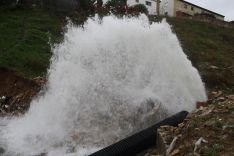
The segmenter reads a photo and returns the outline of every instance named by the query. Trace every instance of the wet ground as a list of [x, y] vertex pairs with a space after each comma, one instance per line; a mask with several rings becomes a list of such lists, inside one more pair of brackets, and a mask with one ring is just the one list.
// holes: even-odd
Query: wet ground
[[[199, 104], [198, 106], [199, 108], [190, 113], [186, 120], [177, 127], [165, 126], [160, 128], [158, 133], [160, 137], [163, 141], [165, 145], [161, 147], [160, 152], [155, 148], [143, 155], [146, 156], [163, 156], [171, 146], [171, 151], [167, 154], [170, 156], [230, 156], [234, 155], [234, 145], [233, 141], [234, 137], [234, 95], [226, 95], [219, 91], [217, 92], [212, 92], [210, 95], [210, 99], [207, 103]], [[173, 139], [177, 139], [173, 145]]]
[[26, 79], [18, 76], [16, 75], [12, 72], [6, 69], [2, 68], [0, 68], [0, 116], [17, 115], [24, 113], [27, 111], [30, 105], [30, 102], [34, 96], [38, 93], [43, 85], [43, 82], [38, 78], [31, 80]]

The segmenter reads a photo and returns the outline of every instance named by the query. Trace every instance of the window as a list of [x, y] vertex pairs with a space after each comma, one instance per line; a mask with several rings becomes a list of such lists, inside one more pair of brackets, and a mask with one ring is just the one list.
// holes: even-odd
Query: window
[[195, 8], [191, 6], [191, 10], [193, 11], [194, 9]]
[[146, 0], [146, 5], [151, 6], [151, 2], [147, 1]]
[[138, 3], [139, 3], [139, 0], [134, 0]]
[[187, 9], [187, 4], [184, 4], [184, 8]]

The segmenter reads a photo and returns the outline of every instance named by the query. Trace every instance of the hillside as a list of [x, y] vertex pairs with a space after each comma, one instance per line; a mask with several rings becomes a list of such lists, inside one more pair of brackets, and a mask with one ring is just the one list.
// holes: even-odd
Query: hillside
[[[13, 73], [16, 75], [30, 80], [35, 77], [42, 76], [42, 77], [46, 76], [52, 54], [51, 52], [50, 43], [57, 43], [62, 39], [63, 19], [55, 13], [51, 11], [39, 8], [30, 8], [25, 9], [21, 8], [2, 8], [0, 10], [0, 72], [11, 71], [9, 77], [10, 81]], [[208, 94], [214, 91], [222, 90], [225, 93], [233, 93], [234, 89], [234, 29], [226, 28], [202, 22], [186, 19], [168, 18], [167, 21], [172, 25], [172, 29], [177, 35], [185, 52], [192, 63], [199, 71], [206, 86]], [[5, 85], [0, 86], [2, 89], [0, 96], [7, 96], [2, 94], [12, 93], [12, 90], [18, 90], [14, 86], [14, 82], [12, 82], [12, 88], [6, 89]], [[9, 94], [12, 99], [19, 94], [23, 93], [19, 90], [19, 93]], [[8, 81], [6, 75], [0, 78], [1, 81]], [[6, 110], [6, 112], [11, 112], [10, 110]], [[27, 105], [26, 109], [30, 106]]]
[[234, 29], [222, 27], [207, 23], [186, 19], [169, 18], [168, 21], [172, 26], [173, 29], [177, 35], [180, 41], [184, 51], [188, 56], [188, 57], [192, 62], [194, 66], [198, 69], [205, 83], [208, 90], [220, 89], [224, 90], [228, 92], [234, 92]]
[[61, 35], [61, 23], [58, 17], [53, 13], [46, 10], [41, 9], [37, 8], [32, 9], [14, 8], [7, 8], [1, 7], [0, 10], [0, 60], [0, 67], [3, 67], [13, 71], [18, 75], [28, 78], [30, 78], [41, 75], [46, 75], [46, 72], [49, 65], [49, 61], [52, 54], [49, 44], [48, 44], [50, 39], [52, 43], [53, 42], [57, 41]]
[[[54, 13], [43, 9], [38, 8], [24, 9], [20, 8], [16, 9], [2, 8], [0, 10], [0, 58], [0, 67], [3, 67], [13, 71], [18, 75], [28, 78], [32, 78], [38, 76], [45, 76], [50, 60], [52, 54], [50, 49], [49, 40], [53, 43], [59, 41], [62, 37], [61, 33], [62, 27], [61, 18]], [[186, 53], [193, 64], [199, 71], [205, 83], [208, 90], [221, 89], [229, 92], [233, 92], [234, 80], [234, 45], [234, 29], [225, 28], [210, 24], [186, 19], [168, 18], [167, 20], [172, 26], [173, 31], [177, 34], [185, 53]]]

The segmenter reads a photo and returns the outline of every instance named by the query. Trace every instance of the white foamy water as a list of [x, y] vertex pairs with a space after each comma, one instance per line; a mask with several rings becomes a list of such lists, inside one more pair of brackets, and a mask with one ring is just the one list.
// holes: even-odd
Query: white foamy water
[[140, 19], [133, 18], [117, 19], [111, 16], [104, 18], [102, 22], [95, 20], [89, 19], [83, 28], [72, 26], [68, 26], [68, 30], [65, 36], [64, 42], [56, 46], [53, 51], [54, 53], [49, 73], [48, 83], [44, 94], [33, 100], [29, 111], [23, 117], [7, 120], [3, 127], [1, 125], [0, 140], [0, 145], [6, 149], [5, 156], [10, 155], [25, 156], [34, 155], [42, 153], [48, 153], [48, 156], [70, 156], [74, 155], [83, 156], [91, 153], [154, 123], [168, 115], [184, 110], [192, 110], [195, 106], [196, 101], [202, 101], [206, 100], [206, 96], [203, 84], [198, 73], [181, 49], [179, 41], [166, 22], [149, 24], [145, 16], [141, 16]]

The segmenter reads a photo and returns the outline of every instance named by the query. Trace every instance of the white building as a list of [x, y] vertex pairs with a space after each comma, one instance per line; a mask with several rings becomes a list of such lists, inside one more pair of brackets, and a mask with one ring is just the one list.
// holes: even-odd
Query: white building
[[157, 5], [156, 0], [127, 0], [127, 4], [128, 6], [132, 6], [138, 4], [144, 4], [147, 8], [150, 15], [156, 15], [157, 13]]
[[219, 20], [224, 20], [224, 16], [222, 15], [207, 9], [191, 3], [185, 0], [161, 0], [160, 7], [160, 14], [163, 15], [167, 15], [172, 17], [189, 16], [202, 16], [211, 17], [215, 18]]

